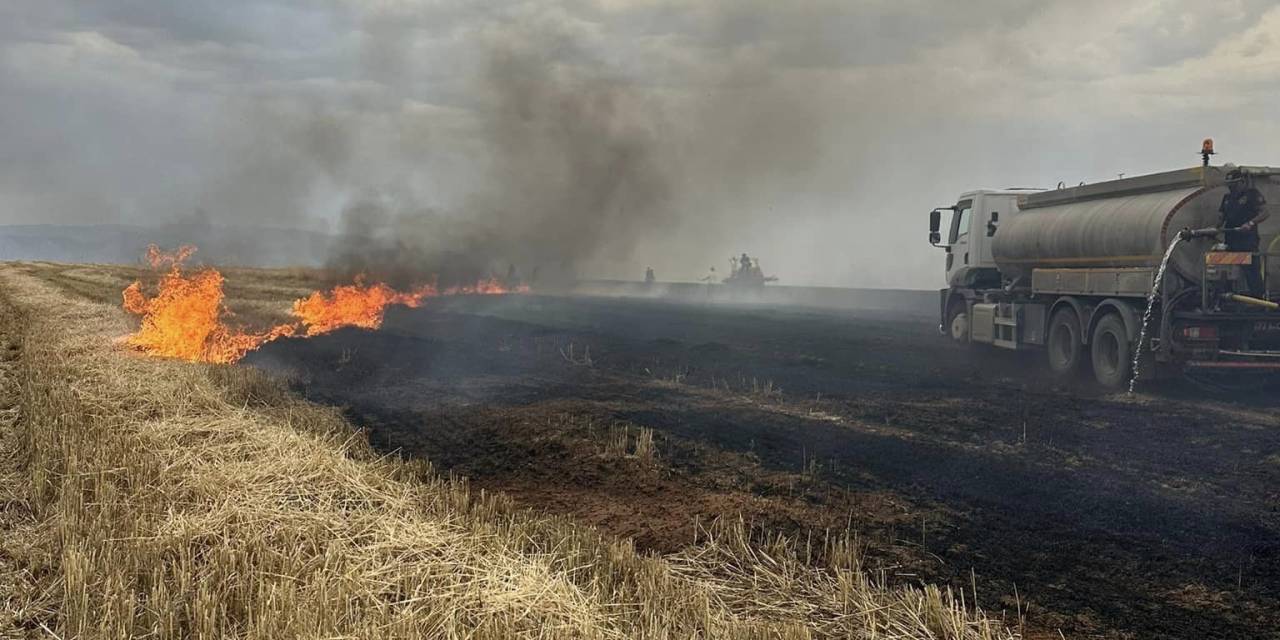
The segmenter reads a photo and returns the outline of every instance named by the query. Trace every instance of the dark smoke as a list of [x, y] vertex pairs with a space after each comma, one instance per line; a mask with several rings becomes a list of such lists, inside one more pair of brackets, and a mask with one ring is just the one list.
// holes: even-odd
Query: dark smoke
[[626, 257], [640, 232], [671, 221], [669, 176], [655, 153], [660, 112], [624, 83], [559, 63], [545, 52], [505, 48], [490, 50], [479, 93], [487, 99], [480, 111], [478, 127], [484, 158], [479, 186], [455, 212], [418, 209], [413, 203], [380, 195], [366, 196], [343, 211], [342, 226], [344, 238], [330, 266], [341, 273], [364, 273], [383, 279], [402, 281], [437, 275], [443, 285], [503, 273], [513, 265], [523, 280], [531, 279], [536, 269], [541, 278], [571, 278], [581, 262], [601, 253]]
[[[473, 116], [462, 143], [454, 130], [434, 138], [455, 153], [462, 149], [476, 177], [467, 195], [447, 204], [426, 204], [403, 189], [367, 191], [343, 211], [340, 227], [344, 236], [329, 265], [340, 273], [413, 280], [438, 275], [443, 282], [504, 274], [512, 265], [526, 282], [536, 271], [540, 280], [606, 276], [641, 277], [646, 264], [656, 266], [660, 278], [696, 279], [714, 265], [723, 272], [730, 254], [769, 251], [742, 241], [769, 237], [796, 224], [775, 206], [796, 194], [844, 192], [851, 176], [817, 174], [829, 128], [850, 116], [804, 83], [788, 82], [772, 51], [828, 50], [834, 44], [799, 28], [783, 42], [761, 43], [750, 26], [711, 11], [702, 27], [712, 45], [687, 64], [618, 60], [606, 45], [555, 19], [512, 22], [475, 37], [483, 53], [475, 81], [456, 90]], [[387, 82], [411, 82], [410, 65], [394, 61], [414, 55], [401, 30], [379, 22], [368, 27], [374, 50], [366, 57], [367, 72]], [[815, 25], [824, 21], [823, 11], [796, 11]]]

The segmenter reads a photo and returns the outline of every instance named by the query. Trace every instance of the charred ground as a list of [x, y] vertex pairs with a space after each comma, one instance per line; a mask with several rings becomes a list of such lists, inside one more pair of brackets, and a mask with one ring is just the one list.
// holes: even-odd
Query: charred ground
[[888, 313], [836, 313], [670, 304], [652, 301], [515, 296], [499, 299], [450, 299], [421, 310], [394, 310], [380, 332], [344, 331], [315, 339], [279, 341], [250, 356], [249, 363], [290, 374], [308, 398], [342, 406], [381, 449], [429, 459], [487, 489], [505, 491], [529, 506], [574, 516], [659, 552], [675, 551], [693, 540], [698, 522], [738, 513], [763, 531], [806, 532], [851, 528], [863, 534], [872, 563], [896, 581], [945, 581], [976, 594], [984, 607], [1026, 617], [1030, 636], [1175, 637], [1280, 637], [1280, 423], [1273, 403], [1256, 394], [1245, 402], [1208, 396], [1181, 386], [1135, 398], [1055, 385], [1024, 357], [989, 356], [979, 361], [937, 337], [931, 317], [906, 320]]

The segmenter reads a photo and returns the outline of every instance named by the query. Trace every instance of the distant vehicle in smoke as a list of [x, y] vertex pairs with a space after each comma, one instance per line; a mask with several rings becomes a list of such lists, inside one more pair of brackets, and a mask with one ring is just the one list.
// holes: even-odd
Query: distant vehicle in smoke
[[[1204, 141], [1203, 166], [1052, 190], [1026, 189], [978, 190], [962, 193], [956, 204], [931, 211], [929, 243], [945, 250], [948, 286], [940, 291], [941, 331], [960, 343], [979, 343], [1012, 350], [1044, 350], [1051, 370], [1065, 378], [1090, 368], [1098, 382], [1109, 388], [1132, 387], [1138, 369], [1151, 374], [1149, 361], [1167, 369], [1224, 372], [1280, 370], [1280, 306], [1273, 301], [1280, 293], [1280, 237], [1275, 219], [1266, 225], [1265, 201], [1280, 202], [1280, 168], [1209, 166], [1212, 140]], [[946, 241], [941, 232], [941, 211], [951, 212]], [[1234, 201], [1252, 203], [1242, 217], [1233, 211]], [[1243, 245], [1232, 236], [1252, 238]]]
[[729, 277], [725, 278], [722, 282], [727, 285], [745, 287], [761, 287], [768, 282], [778, 281], [775, 276], [765, 276], [760, 265], [759, 257], [753, 259], [745, 252], [739, 257], [730, 258], [731, 271]]

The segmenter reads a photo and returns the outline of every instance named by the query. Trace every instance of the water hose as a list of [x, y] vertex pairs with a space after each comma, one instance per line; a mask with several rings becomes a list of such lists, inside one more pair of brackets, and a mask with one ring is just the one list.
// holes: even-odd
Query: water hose
[[1238, 294], [1224, 294], [1223, 298], [1244, 304], [1263, 308], [1274, 311], [1280, 309], [1280, 304], [1266, 300]]

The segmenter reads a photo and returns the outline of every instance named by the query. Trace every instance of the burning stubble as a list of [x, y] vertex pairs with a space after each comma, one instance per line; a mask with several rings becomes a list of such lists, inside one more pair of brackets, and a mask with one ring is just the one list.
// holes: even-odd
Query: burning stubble
[[362, 275], [355, 277], [352, 284], [335, 286], [330, 291], [317, 291], [292, 303], [291, 310], [293, 320], [259, 331], [233, 326], [230, 321], [231, 314], [224, 306], [223, 274], [213, 267], [186, 269], [183, 264], [197, 251], [193, 246], [184, 246], [172, 252], [164, 252], [153, 244], [147, 251], [147, 259], [153, 269], [163, 272], [153, 294], [144, 293], [142, 281], [135, 281], [122, 292], [124, 310], [141, 317], [138, 331], [124, 338], [124, 343], [147, 354], [196, 362], [233, 363], [267, 343], [280, 338], [297, 336], [313, 337], [346, 327], [376, 329], [381, 326], [386, 309], [394, 304], [417, 308], [430, 298], [442, 295], [489, 295], [518, 292], [493, 279], [439, 289], [432, 281], [400, 292], [383, 282], [367, 283]]

